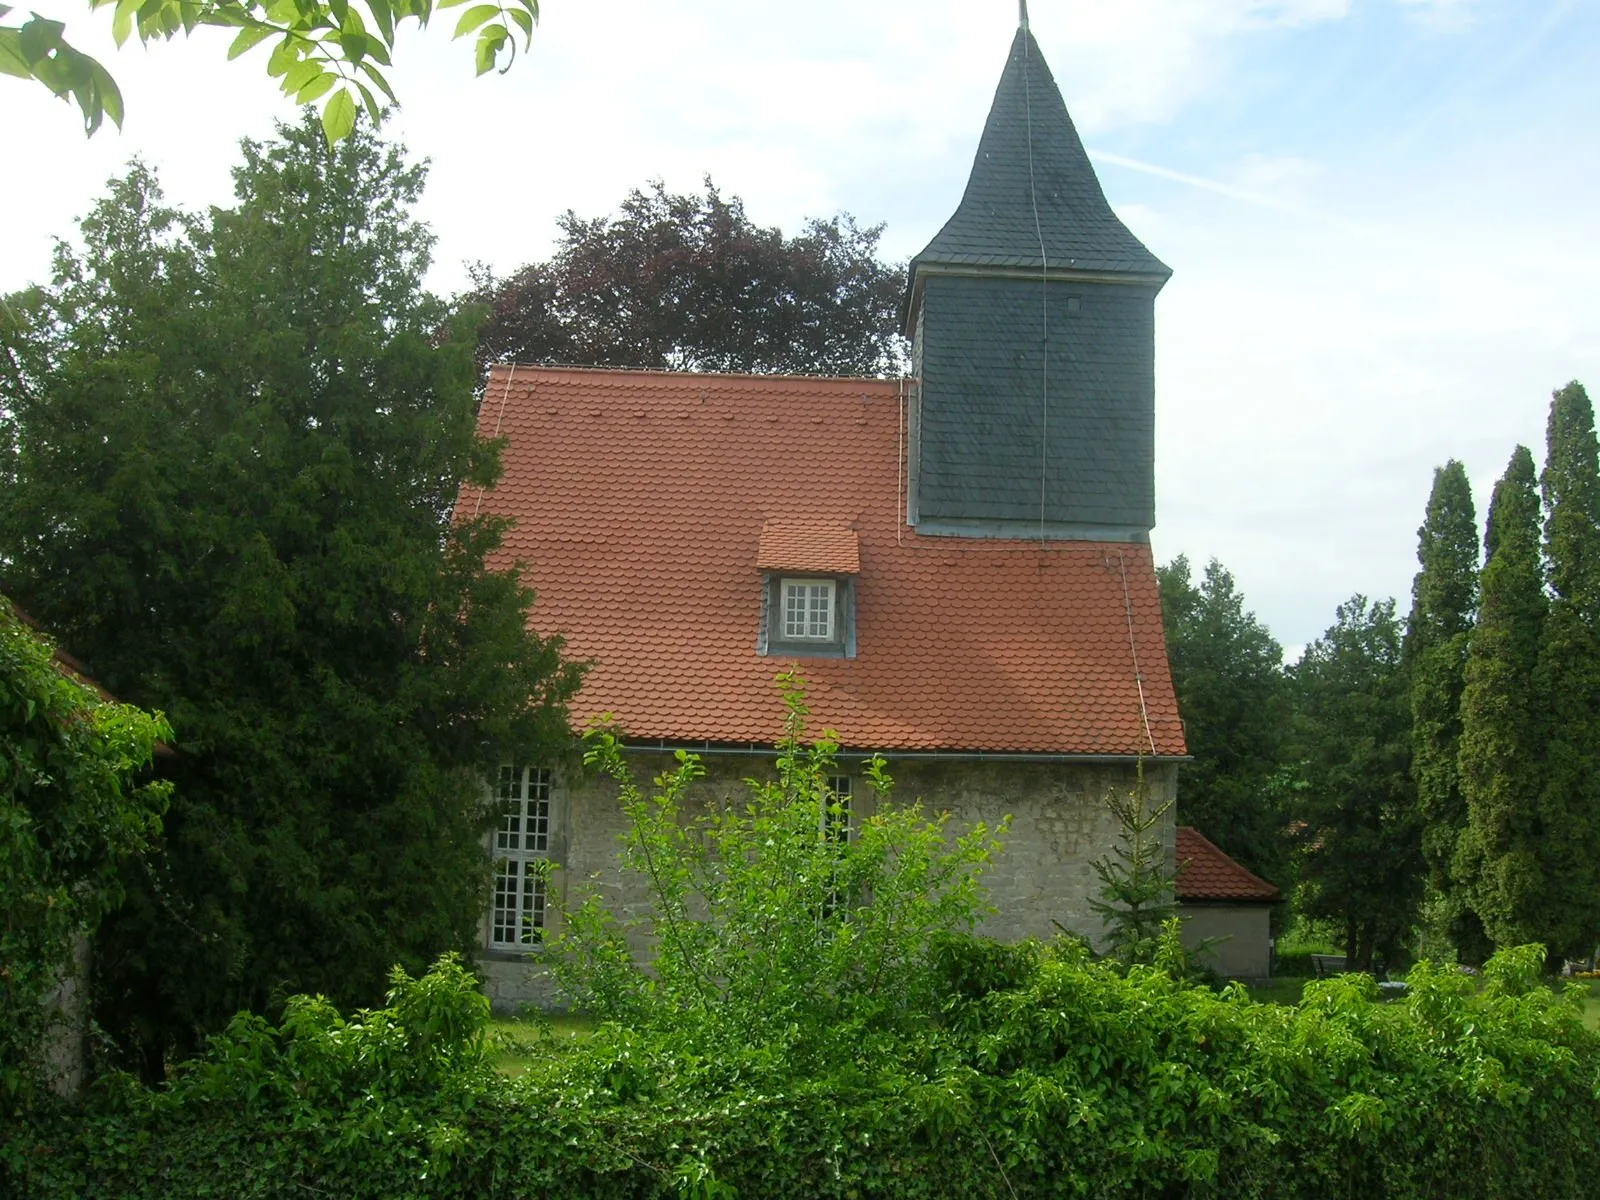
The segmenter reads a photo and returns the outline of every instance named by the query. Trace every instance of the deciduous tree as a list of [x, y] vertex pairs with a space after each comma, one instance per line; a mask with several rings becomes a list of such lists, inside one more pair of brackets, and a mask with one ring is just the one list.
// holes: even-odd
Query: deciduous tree
[[1412, 762], [1422, 823], [1422, 847], [1428, 866], [1427, 916], [1434, 938], [1448, 941], [1465, 960], [1481, 964], [1490, 949], [1482, 929], [1451, 873], [1458, 841], [1468, 821], [1459, 779], [1461, 707], [1469, 642], [1478, 599], [1479, 537], [1470, 486], [1463, 464], [1452, 459], [1436, 471], [1423, 525], [1418, 532], [1418, 558], [1421, 569], [1415, 576], [1403, 650], [1409, 672], [1412, 727]]
[[[331, 143], [348, 135], [362, 104], [377, 123], [384, 100], [397, 101], [386, 76], [397, 28], [412, 20], [424, 28], [435, 11], [468, 3], [464, 0], [300, 0], [290, 4], [256, 0], [90, 0], [90, 9], [110, 11], [113, 35], [119, 47], [135, 34], [145, 44], [190, 34], [203, 25], [238, 30], [227, 54], [230, 60], [265, 42], [273, 45], [266, 70], [295, 104], [321, 103], [324, 134]], [[91, 136], [107, 116], [120, 127], [124, 103], [114, 79], [101, 63], [66, 41], [64, 23], [33, 13], [26, 22], [0, 25], [0, 73], [39, 82], [57, 96], [76, 101]], [[468, 7], [456, 21], [455, 37], [473, 37], [477, 74], [485, 74], [505, 58], [504, 71], [515, 57], [518, 32], [529, 45], [539, 10], [537, 0], [497, 0]], [[11, 7], [0, 4], [0, 20], [10, 15]]]
[[480, 770], [500, 759], [554, 754], [566, 745], [564, 702], [577, 684], [557, 645], [526, 630], [531, 595], [513, 571], [488, 568], [505, 524], [451, 511], [462, 481], [494, 482], [497, 448], [476, 441], [472, 329], [421, 290], [432, 238], [411, 214], [424, 173], [363, 129], [330, 152], [311, 116], [270, 143], [245, 143], [235, 206], [196, 222], [165, 207], [149, 173], [137, 167], [84, 222], [85, 249], [59, 253], [55, 284], [34, 297], [27, 351], [13, 358], [14, 484], [0, 500], [0, 555], [18, 599], [63, 634], [117, 694], [170, 713], [180, 749], [164, 851], [131, 880], [130, 901], [101, 940], [102, 1021], [158, 1075], [166, 1047], [183, 1048], [239, 1008], [266, 1009], [291, 991], [315, 991], [362, 1005], [376, 1001], [395, 962], [418, 970], [442, 950], [470, 945], [488, 886]]
[[1307, 649], [1292, 671], [1297, 703], [1296, 740], [1304, 786], [1298, 792], [1303, 849], [1302, 882], [1309, 915], [1336, 921], [1345, 932], [1347, 960], [1353, 969], [1371, 969], [1376, 961], [1392, 962], [1414, 926], [1422, 891], [1424, 868], [1414, 786], [1410, 768], [1411, 737], [1408, 691], [1401, 661], [1401, 631], [1392, 599], [1373, 602], [1358, 594], [1337, 609], [1337, 623]]
[[752, 223], [737, 196], [726, 200], [708, 178], [702, 195], [670, 193], [660, 181], [630, 192], [616, 216], [584, 219], [570, 211], [558, 220], [562, 235], [552, 259], [524, 267], [503, 281], [485, 267], [477, 268], [472, 299], [489, 307], [490, 316], [482, 332], [481, 363], [511, 360], [577, 365], [763, 373], [884, 374], [900, 369], [899, 309], [904, 283], [903, 269], [885, 264], [876, 257], [881, 225], [861, 229], [849, 215], [810, 220], [795, 237]]
[[1188, 746], [1195, 761], [1183, 767], [1180, 804], [1182, 823], [1197, 827], [1243, 863], [1270, 879], [1283, 879], [1288, 865], [1288, 846], [1284, 836], [1285, 816], [1271, 782], [1283, 765], [1290, 707], [1280, 645], [1246, 606], [1230, 572], [1213, 558], [1197, 587], [1187, 557], [1180, 556], [1158, 570], [1169, 659]]

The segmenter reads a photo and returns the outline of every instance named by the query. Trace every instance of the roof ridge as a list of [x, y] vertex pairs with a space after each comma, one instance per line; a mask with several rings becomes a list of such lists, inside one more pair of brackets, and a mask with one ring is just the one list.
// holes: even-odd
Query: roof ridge
[[792, 381], [808, 384], [868, 384], [896, 387], [904, 377], [833, 375], [828, 374], [690, 371], [664, 369], [549, 363], [528, 363], [506, 358], [490, 364], [491, 373], [503, 368], [550, 373], [602, 376], [621, 376], [653, 380], [692, 381], [696, 380], [781, 382]]

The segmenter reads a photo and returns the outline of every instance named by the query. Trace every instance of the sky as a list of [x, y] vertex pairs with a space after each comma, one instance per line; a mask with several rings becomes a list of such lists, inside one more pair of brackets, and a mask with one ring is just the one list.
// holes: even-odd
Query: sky
[[[1355, 592], [1409, 601], [1417, 537], [1434, 469], [1454, 456], [1466, 464], [1481, 513], [1517, 442], [1541, 454], [1550, 392], [1574, 377], [1600, 390], [1600, 4], [1568, 0], [1032, 0], [1031, 26], [1092, 156], [1108, 198], [1126, 223], [1175, 273], [1157, 303], [1157, 527], [1152, 536], [1158, 558], [1219, 559], [1291, 657], [1332, 623], [1336, 606]], [[532, 48], [505, 74], [473, 79], [470, 43], [449, 41], [453, 19], [401, 33], [392, 80], [404, 105], [390, 131], [432, 166], [421, 214], [439, 237], [430, 286], [453, 293], [474, 261], [505, 273], [550, 251], [557, 214], [605, 215], [634, 187], [656, 178], [687, 191], [708, 174], [760, 223], [795, 230], [805, 218], [843, 211], [884, 228], [882, 251], [895, 260], [913, 256], [956, 208], [1018, 17], [1014, 0], [821, 0], [802, 5], [737, 0], [545, 0]], [[86, 141], [75, 110], [22, 82], [0, 77], [6, 162], [20, 172], [0, 188], [0, 293], [48, 278], [51, 248], [135, 154], [157, 168], [170, 200], [192, 209], [229, 202], [238, 139], [264, 136], [293, 112], [266, 76], [264, 48], [228, 64], [224, 32], [149, 48], [111, 46], [107, 17], [76, 1], [36, 0], [29, 8], [67, 22], [69, 39], [102, 58], [122, 86], [128, 119]]]

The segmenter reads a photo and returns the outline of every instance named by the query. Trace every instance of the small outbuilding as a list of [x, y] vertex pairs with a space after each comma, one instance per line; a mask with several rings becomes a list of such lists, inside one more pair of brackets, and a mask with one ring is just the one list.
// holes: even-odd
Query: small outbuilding
[[1269, 976], [1271, 969], [1270, 911], [1281, 898], [1279, 889], [1238, 863], [1193, 827], [1179, 827], [1176, 832], [1176, 892], [1185, 946], [1192, 949], [1203, 946], [1202, 961], [1223, 976], [1253, 978]]

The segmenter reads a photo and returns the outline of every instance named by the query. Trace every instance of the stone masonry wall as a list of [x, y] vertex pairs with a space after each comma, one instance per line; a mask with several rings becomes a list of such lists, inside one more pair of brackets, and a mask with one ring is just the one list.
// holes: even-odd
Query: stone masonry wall
[[[956, 833], [981, 820], [993, 827], [1008, 814], [1013, 820], [1003, 848], [984, 877], [995, 910], [978, 932], [1005, 940], [1054, 936], [1056, 924], [1099, 941], [1104, 929], [1090, 906], [1100, 887], [1090, 864], [1110, 852], [1120, 830], [1103, 803], [1109, 790], [1134, 786], [1133, 766], [950, 758], [890, 760], [896, 802], [921, 799], [929, 812], [949, 811]], [[553, 806], [556, 829], [552, 845], [551, 908], [580, 901], [584, 889], [597, 889], [611, 909], [624, 917], [646, 913], [649, 899], [642, 879], [624, 875], [617, 867], [617, 848], [626, 824], [611, 780], [589, 778], [557, 781]], [[498, 1012], [513, 1011], [523, 1004], [553, 1008], [559, 1000], [536, 952], [528, 955], [486, 954], [480, 959], [489, 996]], [[772, 757], [756, 755], [709, 755], [691, 802], [742, 796], [746, 777], [771, 775]], [[1174, 794], [1176, 766], [1156, 763], [1145, 768], [1153, 804], [1163, 803]], [[635, 753], [629, 757], [641, 785], [672, 765], [669, 754]], [[856, 784], [853, 806], [859, 817], [869, 816], [870, 792], [863, 780]], [[1162, 832], [1170, 860], [1175, 840], [1170, 813]], [[840, 772], [860, 779], [858, 763], [840, 762]], [[547, 934], [559, 928], [558, 911], [547, 917]], [[648, 957], [648, 946], [639, 945], [635, 952]]]

